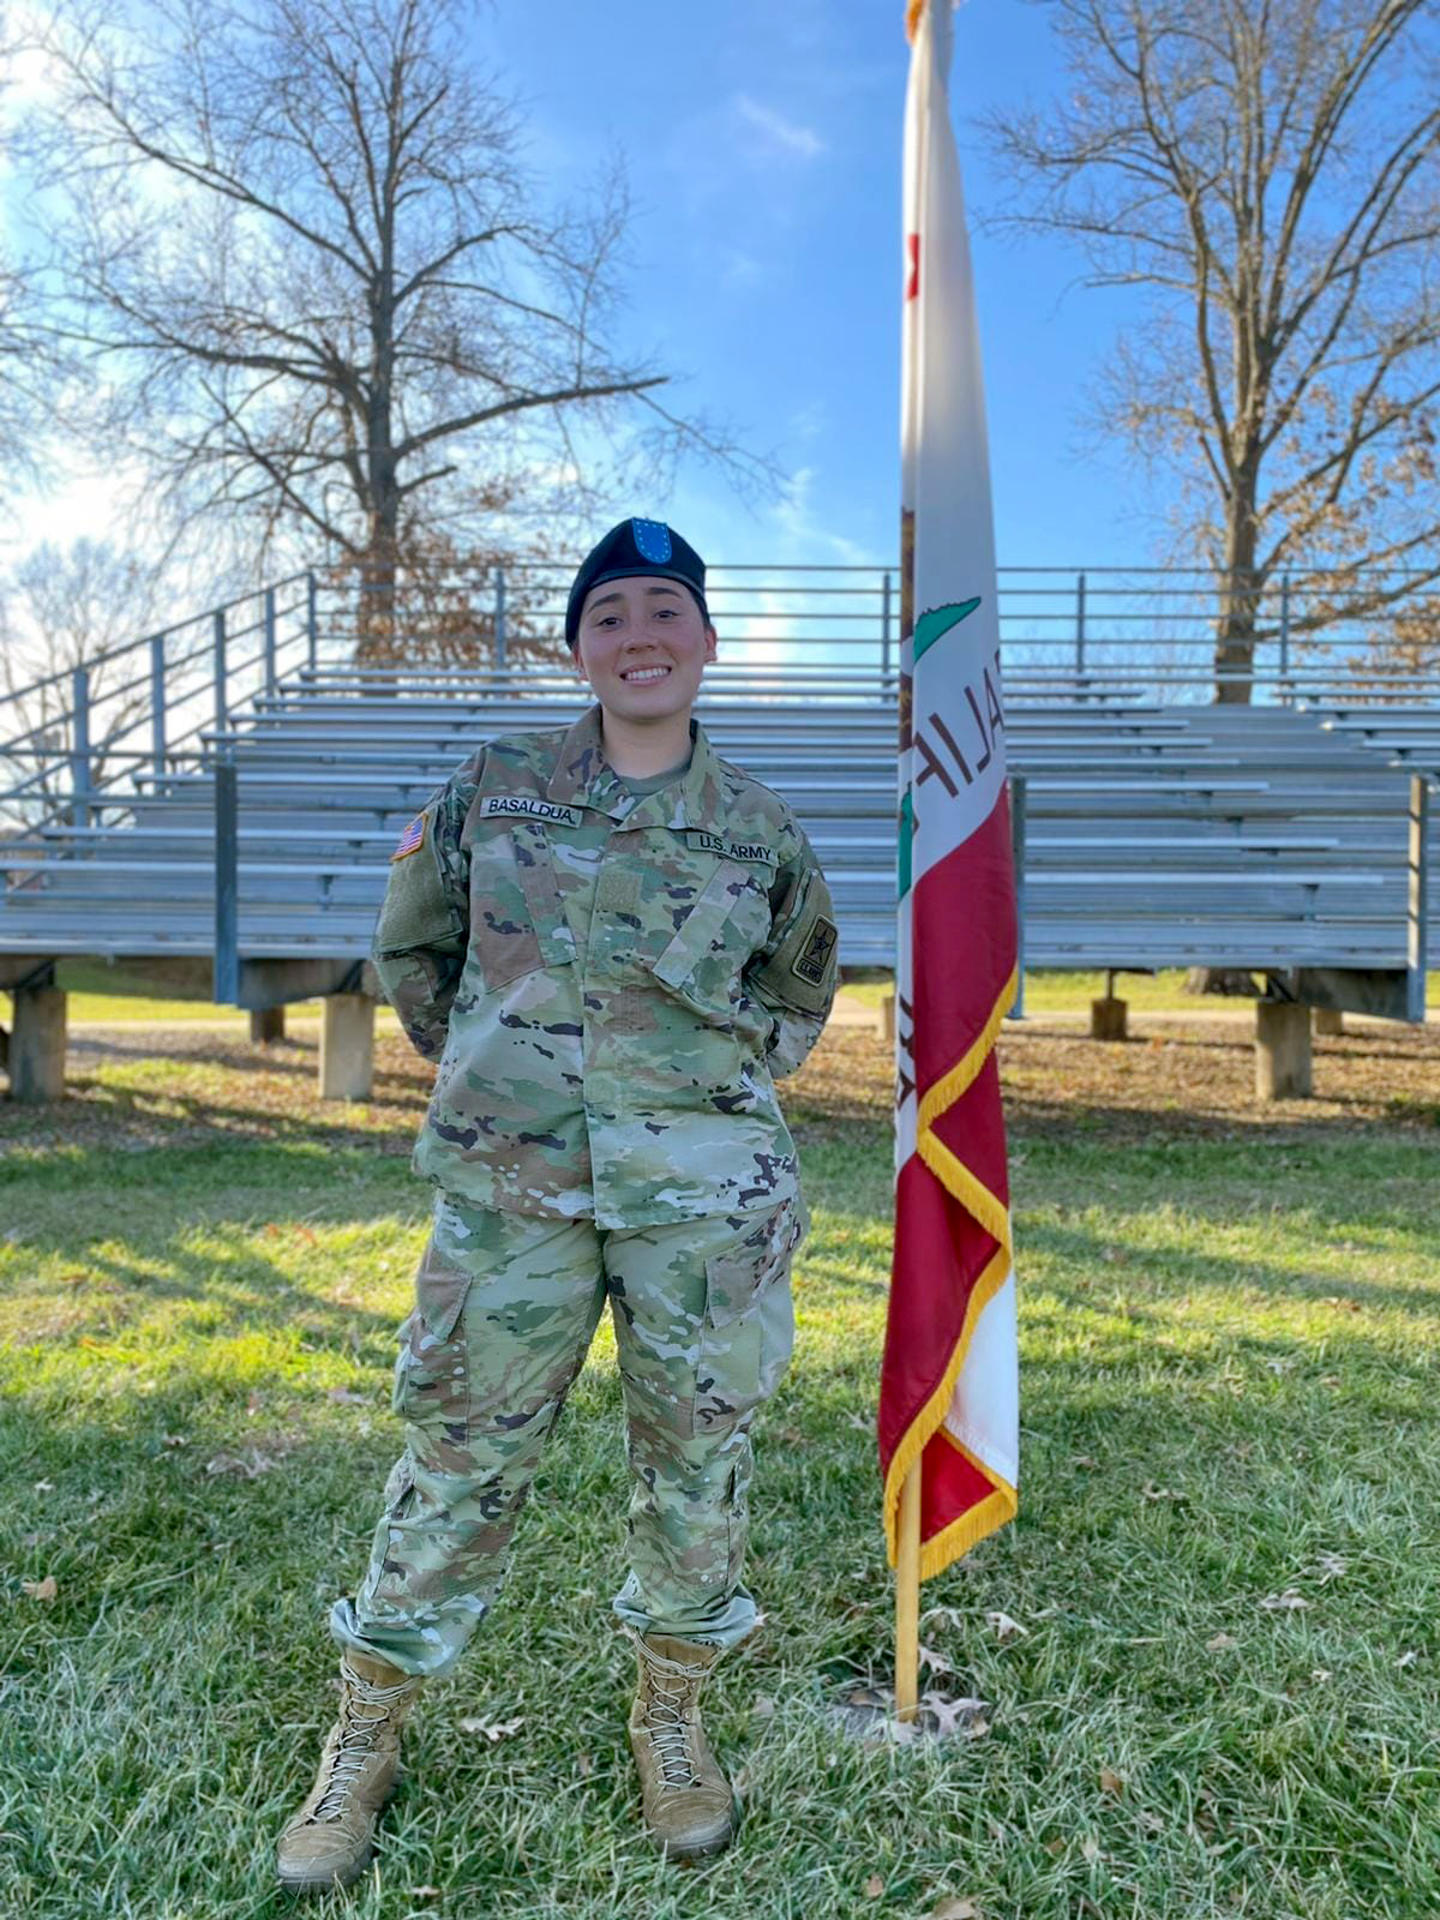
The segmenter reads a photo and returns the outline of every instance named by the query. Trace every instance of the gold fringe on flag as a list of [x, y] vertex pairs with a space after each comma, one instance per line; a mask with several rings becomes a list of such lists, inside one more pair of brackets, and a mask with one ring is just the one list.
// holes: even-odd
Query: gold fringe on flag
[[1005, 1015], [1013, 1004], [1019, 984], [1018, 965], [1006, 982], [985, 1025], [961, 1059], [930, 1087], [920, 1104], [917, 1152], [941, 1183], [999, 1244], [971, 1291], [963, 1327], [938, 1385], [903, 1435], [889, 1463], [884, 1490], [884, 1520], [890, 1565], [899, 1564], [901, 1499], [907, 1475], [919, 1466], [926, 1445], [938, 1432], [991, 1483], [992, 1493], [920, 1547], [919, 1579], [931, 1579], [964, 1552], [1014, 1518], [1018, 1509], [1017, 1490], [961, 1443], [943, 1424], [980, 1314], [1007, 1279], [1012, 1262], [1011, 1226], [1007, 1207], [938, 1139], [933, 1125], [977, 1077], [995, 1044]]

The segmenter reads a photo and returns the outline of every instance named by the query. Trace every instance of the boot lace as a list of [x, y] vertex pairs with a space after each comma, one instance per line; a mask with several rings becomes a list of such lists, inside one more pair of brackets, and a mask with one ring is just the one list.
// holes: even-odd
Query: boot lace
[[648, 1683], [644, 1728], [658, 1763], [663, 1788], [669, 1792], [701, 1785], [690, 1750], [691, 1723], [688, 1712], [709, 1669], [703, 1665], [691, 1665], [666, 1659], [647, 1647], [644, 1652]]
[[[393, 1708], [399, 1705], [415, 1683], [409, 1678], [386, 1688], [366, 1681], [347, 1665], [345, 1669], [346, 1687], [342, 1702], [340, 1739], [331, 1755], [330, 1776], [323, 1794], [310, 1816], [311, 1823], [339, 1819], [345, 1811], [345, 1802], [374, 1749], [374, 1736], [384, 1727]], [[372, 1708], [374, 1712], [362, 1713], [361, 1708]]]

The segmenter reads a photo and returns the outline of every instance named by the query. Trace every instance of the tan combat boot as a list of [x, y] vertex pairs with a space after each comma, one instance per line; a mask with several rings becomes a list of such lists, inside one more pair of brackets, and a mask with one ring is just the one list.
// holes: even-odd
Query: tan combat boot
[[349, 1885], [363, 1873], [373, 1853], [373, 1836], [378, 1815], [392, 1794], [398, 1778], [400, 1730], [423, 1683], [381, 1660], [348, 1649], [341, 1659], [342, 1698], [339, 1718], [326, 1740], [314, 1789], [280, 1836], [277, 1867], [282, 1887], [301, 1892]]
[[648, 1829], [667, 1856], [687, 1862], [727, 1847], [734, 1831], [734, 1803], [731, 1788], [711, 1753], [699, 1716], [699, 1696], [703, 1682], [719, 1658], [722, 1649], [654, 1634], [636, 1636], [640, 1683], [628, 1723], [629, 1738], [641, 1779], [643, 1818]]

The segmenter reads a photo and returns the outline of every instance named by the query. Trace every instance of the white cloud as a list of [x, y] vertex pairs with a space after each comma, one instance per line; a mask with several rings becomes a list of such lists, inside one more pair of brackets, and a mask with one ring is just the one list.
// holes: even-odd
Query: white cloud
[[738, 290], [755, 285], [763, 278], [761, 263], [749, 253], [735, 248], [721, 247], [718, 251], [718, 260], [720, 271], [720, 284], [728, 290]]
[[761, 136], [762, 150], [769, 153], [786, 153], [808, 160], [816, 158], [825, 151], [826, 143], [813, 129], [788, 119], [775, 109], [742, 94], [735, 98], [734, 111], [753, 131]]

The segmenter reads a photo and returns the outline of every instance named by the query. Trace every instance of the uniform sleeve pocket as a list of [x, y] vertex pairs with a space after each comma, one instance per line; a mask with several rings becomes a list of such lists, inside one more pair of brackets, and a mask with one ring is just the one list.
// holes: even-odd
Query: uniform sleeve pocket
[[829, 887], [817, 870], [807, 876], [799, 906], [776, 950], [751, 976], [764, 998], [806, 1015], [821, 1016], [828, 1011], [834, 994], [837, 972], [837, 932]]
[[423, 840], [414, 852], [392, 862], [386, 894], [375, 930], [374, 947], [378, 954], [398, 954], [441, 942], [463, 934], [460, 917], [449, 896], [441, 870], [432, 825], [428, 818]]

